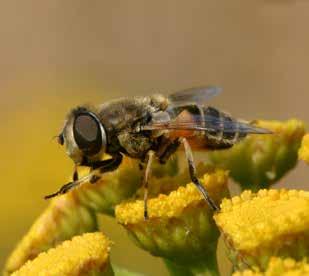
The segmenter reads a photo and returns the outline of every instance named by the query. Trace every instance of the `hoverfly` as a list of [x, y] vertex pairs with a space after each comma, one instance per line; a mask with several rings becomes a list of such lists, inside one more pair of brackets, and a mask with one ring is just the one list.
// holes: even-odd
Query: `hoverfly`
[[[148, 181], [153, 159], [157, 158], [161, 163], [165, 163], [181, 144], [184, 146], [185, 155], [188, 163], [190, 177], [209, 205], [215, 212], [219, 209], [197, 177], [191, 148], [196, 149], [225, 149], [231, 147], [249, 134], [270, 134], [269, 130], [257, 127], [250, 123], [235, 119], [228, 114], [206, 105], [207, 101], [220, 92], [220, 88], [214, 87], [200, 87], [183, 90], [167, 96], [157, 94], [149, 96], [117, 99], [103, 104], [97, 107], [91, 106], [81, 106], [74, 109], [68, 114], [63, 130], [58, 137], [58, 141], [61, 145], [65, 145], [67, 154], [72, 158], [76, 166], [87, 166], [92, 169], [89, 174], [79, 179], [76, 168], [73, 175], [73, 181], [61, 187], [59, 191], [44, 198], [50, 198], [68, 191], [86, 182], [95, 183], [100, 179], [103, 173], [115, 170], [121, 163], [123, 154], [136, 159], [146, 164], [142, 182], [144, 189], [144, 218], [148, 217], [147, 203]], [[112, 157], [107, 160], [101, 160], [105, 152]]]

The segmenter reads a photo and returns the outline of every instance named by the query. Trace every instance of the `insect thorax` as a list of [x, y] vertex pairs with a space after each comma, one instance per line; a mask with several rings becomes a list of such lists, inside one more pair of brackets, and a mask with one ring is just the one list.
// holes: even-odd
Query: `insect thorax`
[[154, 140], [149, 132], [143, 132], [137, 133], [138, 126], [147, 124], [152, 118], [152, 114], [165, 110], [168, 102], [166, 98], [160, 95], [155, 95], [148, 97], [137, 97], [130, 99], [125, 98], [110, 102], [102, 106], [99, 115], [102, 122], [107, 130], [109, 148], [107, 148], [107, 151], [121, 151], [133, 158], [140, 158], [144, 156], [148, 150], [153, 147]]

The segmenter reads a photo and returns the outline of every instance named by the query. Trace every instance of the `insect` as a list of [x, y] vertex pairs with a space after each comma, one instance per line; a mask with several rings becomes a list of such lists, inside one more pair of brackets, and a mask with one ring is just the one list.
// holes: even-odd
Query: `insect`
[[[215, 212], [219, 209], [197, 177], [195, 164], [193, 158], [192, 149], [212, 150], [230, 148], [249, 134], [270, 134], [269, 130], [257, 127], [250, 123], [235, 119], [228, 114], [206, 105], [208, 100], [219, 93], [220, 89], [216, 87], [200, 87], [180, 91], [168, 96], [157, 94], [149, 96], [117, 99], [103, 104], [97, 107], [93, 106], [81, 106], [74, 109], [67, 116], [64, 127], [58, 138], [58, 142], [66, 147], [66, 152], [73, 160], [76, 166], [73, 175], [73, 181], [61, 187], [59, 191], [45, 197], [47, 199], [67, 192], [73, 188], [87, 182], [95, 184], [105, 172], [113, 171], [121, 164], [123, 155], [137, 159], [146, 164], [142, 182], [144, 189], [144, 218], [148, 218], [147, 200], [148, 196], [148, 183], [153, 159], [157, 158], [163, 165], [179, 147], [183, 145], [191, 179], [203, 196], [209, 205]], [[87, 166], [91, 168], [90, 174], [79, 179], [77, 171], [77, 166]], [[103, 155], [107, 153], [112, 157], [107, 160], [102, 160]]]

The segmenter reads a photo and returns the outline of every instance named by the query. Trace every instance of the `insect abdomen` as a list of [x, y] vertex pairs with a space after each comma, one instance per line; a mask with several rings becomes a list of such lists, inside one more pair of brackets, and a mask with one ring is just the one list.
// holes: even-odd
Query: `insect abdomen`
[[[170, 136], [172, 139], [178, 137], [184, 137], [189, 140], [192, 147], [199, 150], [208, 149], [223, 149], [231, 147], [247, 135], [248, 131], [244, 129], [244, 124], [227, 114], [216, 109], [216, 108], [193, 104], [191, 105], [183, 106], [172, 109], [173, 113], [170, 113], [177, 130], [170, 131]], [[185, 127], [177, 129], [177, 124], [181, 126], [186, 125], [188, 129]], [[193, 129], [190, 129], [191, 125]]]
[[231, 147], [240, 140], [246, 136], [246, 134], [240, 132], [237, 121], [227, 114], [216, 109], [212, 107], [203, 107], [202, 110], [204, 114], [203, 115], [205, 118], [205, 126], [210, 130], [206, 130], [204, 133], [206, 139], [207, 147], [214, 149], [222, 149]]

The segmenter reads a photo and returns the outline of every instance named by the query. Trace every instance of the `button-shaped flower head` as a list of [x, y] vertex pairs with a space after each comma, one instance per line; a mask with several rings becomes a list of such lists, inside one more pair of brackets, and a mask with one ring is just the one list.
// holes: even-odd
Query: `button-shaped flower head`
[[[169, 260], [178, 265], [192, 268], [193, 270], [197, 267], [212, 271], [214, 274], [216, 270], [216, 250], [219, 232], [213, 220], [213, 210], [209, 208], [206, 202], [194, 185], [191, 182], [184, 187], [180, 187], [167, 195], [161, 194], [154, 198], [148, 200], [149, 219], [145, 221], [143, 216], [144, 212], [144, 204], [142, 200], [131, 201], [123, 203], [117, 206], [115, 210], [116, 218], [127, 230], [137, 245], [156, 256], [160, 256]], [[221, 199], [228, 195], [227, 184], [228, 175], [225, 171], [217, 170], [212, 173], [205, 174], [202, 182], [205, 186], [216, 203], [220, 203]]]
[[273, 256], [289, 256], [297, 260], [309, 255], [309, 192], [293, 190], [261, 190], [256, 194], [249, 191], [245, 191], [239, 196], [234, 197], [230, 200], [227, 199], [222, 202], [220, 212], [214, 216], [216, 223], [223, 233], [233, 264], [238, 267], [243, 268], [256, 266], [263, 270], [266, 269], [269, 259]]
[[113, 275], [113, 273], [109, 261], [110, 241], [101, 233], [98, 232], [94, 233], [89, 233], [74, 237], [71, 241], [65, 241], [55, 248], [53, 248], [41, 254], [33, 260], [28, 262], [12, 275], [17, 276], [40, 275], [48, 276], [57, 275], [67, 276], [88, 275]]

